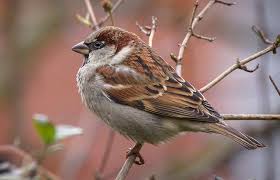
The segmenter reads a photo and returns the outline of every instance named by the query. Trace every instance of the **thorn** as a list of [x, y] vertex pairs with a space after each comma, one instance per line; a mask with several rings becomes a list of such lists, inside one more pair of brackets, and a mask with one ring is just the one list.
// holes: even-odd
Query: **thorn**
[[280, 97], [280, 89], [279, 89], [274, 81], [270, 75], [269, 74], [269, 78], [274, 87]]
[[259, 67], [259, 64], [257, 64], [255, 68], [251, 69], [247, 69], [249, 68], [245, 65], [242, 65], [239, 60], [238, 58], [237, 60], [237, 64], [238, 68], [244, 71], [251, 73], [255, 72]]
[[225, 2], [221, 0], [215, 0], [215, 4], [216, 3], [222, 4], [228, 6], [236, 5], [238, 3], [234, 2]]

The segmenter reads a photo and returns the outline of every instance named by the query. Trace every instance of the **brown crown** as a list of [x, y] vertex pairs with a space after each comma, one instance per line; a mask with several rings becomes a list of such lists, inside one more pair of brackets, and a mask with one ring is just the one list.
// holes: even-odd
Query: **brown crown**
[[133, 41], [136, 42], [140, 40], [141, 42], [141, 40], [136, 34], [129, 32], [117, 27], [108, 26], [103, 28], [93, 33], [86, 38], [85, 43], [89, 43], [94, 41], [96, 40], [100, 41], [104, 41], [109, 45], [115, 45], [117, 48], [117, 52], [121, 50], [123, 47], [127, 46], [129, 42]]

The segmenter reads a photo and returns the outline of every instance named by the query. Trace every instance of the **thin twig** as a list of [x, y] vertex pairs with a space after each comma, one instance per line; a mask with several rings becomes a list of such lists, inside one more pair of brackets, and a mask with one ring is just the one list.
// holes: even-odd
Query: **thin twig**
[[222, 114], [222, 116], [224, 119], [225, 120], [280, 120], [280, 114]]
[[194, 29], [192, 27], [194, 20], [197, 10], [197, 9], [199, 5], [199, 0], [195, 0], [197, 1], [194, 3], [194, 5], [191, 17], [189, 25], [189, 29]]
[[97, 18], [96, 20], [95, 14], [92, 7], [90, 0], [84, 0], [87, 8], [88, 13], [89, 13], [94, 26], [96, 29], [99, 29], [99, 24], [97, 22]]
[[274, 81], [270, 75], [269, 74], [269, 78], [275, 89], [279, 96], [280, 96], [280, 89], [279, 89]]
[[154, 37], [155, 32], [157, 27], [157, 23], [158, 19], [154, 16], [152, 16], [152, 23], [151, 27], [149, 26], [142, 26], [137, 22], [136, 21], [136, 26], [138, 27], [140, 31], [144, 33], [145, 35], [149, 36], [148, 43], [151, 48], [152, 46], [152, 45]]
[[[105, 17], [101, 18], [99, 22], [98, 21], [98, 26], [102, 26], [110, 17], [110, 14], [107, 14]], [[116, 9], [120, 6], [123, 1], [124, 3], [124, 0], [118, 0], [114, 5], [112, 8], [111, 13], [112, 15]], [[96, 26], [93, 26], [92, 29], [96, 29]]]
[[147, 36], [149, 36], [151, 32], [149, 28], [147, 27], [141, 26], [136, 20], [136, 25], [142, 33], [143, 33]]
[[264, 55], [270, 52], [272, 52], [280, 46], [280, 43], [272, 43], [274, 44], [270, 45], [264, 49], [244, 59], [239, 61], [239, 62], [234, 64], [227, 69], [217, 77], [209, 83], [200, 89], [200, 92], [204, 93], [205, 92], [218, 83], [227, 76], [231, 73], [237, 69], [240, 69], [240, 66], [243, 66], [248, 63], [258, 58], [259, 57]]
[[192, 35], [193, 36], [199, 39], [202, 39], [207, 41], [212, 42], [217, 38], [215, 37], [209, 37], [201, 35], [198, 34], [193, 32]]
[[101, 5], [106, 13], [108, 13], [109, 16], [111, 20], [111, 25], [114, 26], [114, 21], [112, 13], [112, 4], [111, 0], [102, 0], [101, 3]]
[[152, 47], [153, 40], [157, 25], [157, 18], [153, 16], [152, 17], [152, 26], [149, 38], [149, 46]]
[[272, 41], [266, 37], [265, 33], [259, 28], [258, 27], [254, 25], [255, 26], [252, 26], [253, 33], [254, 31], [258, 37], [266, 44], [270, 44], [269, 45], [273, 44], [273, 41]]
[[109, 14], [111, 21], [111, 25], [114, 26], [115, 25], [113, 16], [111, 11], [110, 10]]
[[78, 21], [87, 26], [90, 27], [92, 26], [92, 24], [90, 20], [89, 13], [87, 13], [85, 17], [81, 16], [80, 14], [76, 14], [76, 17]]
[[222, 4], [228, 6], [236, 4], [234, 3], [229, 3], [217, 0], [210, 0], [208, 3], [200, 12], [195, 18], [195, 16], [198, 6], [198, 0], [197, 0], [194, 5], [194, 6], [190, 22], [189, 26], [188, 31], [185, 37], [180, 45], [178, 56], [175, 56], [173, 53], [171, 56], [172, 59], [175, 60], [176, 64], [176, 70], [177, 74], [181, 75], [182, 73], [182, 62], [185, 48], [186, 48], [190, 38], [192, 36], [202, 39], [210, 41], [212, 41], [215, 39], [199, 35], [195, 33], [194, 34], [194, 29], [200, 20], [202, 20], [206, 12], [216, 3]]
[[113, 130], [110, 130], [110, 131], [107, 142], [105, 147], [106, 147], [105, 151], [103, 155], [100, 167], [98, 171], [98, 173], [102, 174], [104, 171], [111, 153], [112, 147], [114, 141], [115, 133]]

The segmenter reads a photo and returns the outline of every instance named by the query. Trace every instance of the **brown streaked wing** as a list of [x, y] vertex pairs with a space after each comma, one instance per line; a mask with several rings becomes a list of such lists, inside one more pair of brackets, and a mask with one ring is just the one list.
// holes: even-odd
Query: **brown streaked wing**
[[[173, 80], [169, 84], [174, 84], [170, 87], [168, 83], [169, 80], [165, 81], [160, 80], [155, 83], [155, 79], [151, 80], [148, 75], [138, 73], [135, 69], [130, 69], [121, 65], [106, 65], [96, 69], [96, 71], [102, 76], [102, 80], [110, 86], [104, 86], [104, 91], [108, 96], [110, 98], [117, 103], [127, 105], [158, 115], [191, 120], [195, 120], [205, 122], [218, 122], [218, 119], [203, 105], [204, 99], [196, 93], [199, 93], [186, 83], [176, 82], [181, 85], [175, 85], [175, 81], [174, 78], [168, 78]], [[159, 82], [165, 83], [163, 85]]]

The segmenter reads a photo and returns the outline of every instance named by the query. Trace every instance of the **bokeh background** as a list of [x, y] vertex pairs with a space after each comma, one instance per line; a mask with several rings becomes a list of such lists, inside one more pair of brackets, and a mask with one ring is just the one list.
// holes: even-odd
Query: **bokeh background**
[[[16, 137], [20, 137], [21, 148], [31, 153], [42, 148], [42, 144], [33, 127], [31, 118], [34, 113], [44, 113], [56, 124], [70, 124], [84, 128], [84, 134], [64, 141], [65, 149], [48, 156], [42, 165], [63, 179], [73, 180], [78, 179], [92, 179], [100, 165], [110, 130], [83, 106], [77, 91], [75, 78], [76, 73], [82, 62], [82, 57], [71, 51], [71, 47], [89, 34], [91, 30], [80, 23], [74, 16], [78, 13], [85, 16], [86, 10], [83, 0], [0, 0], [0, 124], [0, 144], [12, 144]], [[143, 166], [134, 166], [130, 172], [128, 179], [143, 179], [148, 178], [153, 174], [159, 179], [213, 179], [216, 175], [225, 179], [236, 180], [246, 179], [271, 180], [280, 178], [280, 141], [279, 122], [249, 121], [228, 122], [233, 126], [250, 134], [266, 144], [268, 148], [249, 152], [231, 141], [220, 136], [192, 133], [177, 137], [169, 143], [157, 146], [145, 145], [141, 152], [147, 163]], [[266, 46], [251, 31], [251, 25], [259, 25], [273, 39], [280, 33], [279, 12], [280, 0], [250, 0], [244, 1], [236, 0], [237, 5], [230, 7], [215, 5], [197, 27], [196, 31], [204, 35], [218, 37], [213, 43], [192, 38], [185, 52], [183, 68], [183, 77], [199, 88], [206, 84], [229, 66], [236, 62], [236, 59], [246, 57]], [[269, 54], [250, 64], [250, 68], [260, 62], [260, 69], [253, 73], [248, 73], [238, 70], [230, 75], [220, 83], [205, 93], [206, 98], [222, 113], [280, 113], [280, 99], [268, 79], [268, 75], [272, 75], [276, 83], [280, 85], [280, 56]], [[182, 40], [186, 32], [194, 1], [178, 0], [126, 0], [113, 15], [116, 25], [138, 34], [145, 40], [148, 39], [135, 27], [135, 22], [146, 25], [150, 24], [152, 15], [158, 17], [158, 28], [154, 40], [154, 49], [169, 62], [174, 65], [168, 56], [171, 52], [178, 54], [178, 45]], [[134, 144], [117, 134], [112, 145], [112, 150], [104, 175], [110, 175], [120, 168], [125, 159], [125, 151]], [[98, 20], [105, 15], [98, 0], [92, 2]], [[207, 0], [202, 0], [200, 8], [207, 3]]]

